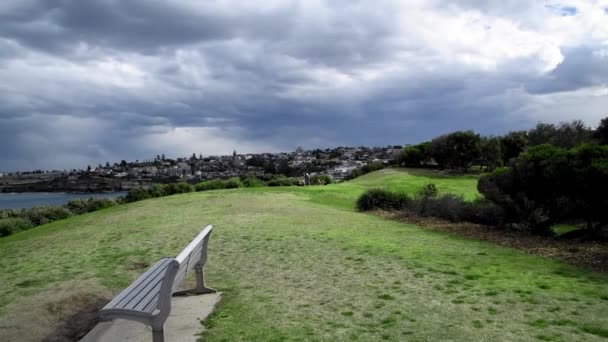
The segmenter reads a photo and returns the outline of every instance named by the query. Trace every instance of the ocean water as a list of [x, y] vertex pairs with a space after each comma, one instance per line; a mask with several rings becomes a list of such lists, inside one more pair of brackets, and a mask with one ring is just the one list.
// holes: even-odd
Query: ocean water
[[29, 192], [25, 193], [0, 193], [0, 209], [14, 209], [29, 208], [42, 205], [61, 205], [66, 204], [69, 200], [78, 198], [87, 199], [91, 197], [98, 198], [114, 198], [126, 195], [126, 192], [115, 192], [93, 193], [56, 193], [34, 192]]

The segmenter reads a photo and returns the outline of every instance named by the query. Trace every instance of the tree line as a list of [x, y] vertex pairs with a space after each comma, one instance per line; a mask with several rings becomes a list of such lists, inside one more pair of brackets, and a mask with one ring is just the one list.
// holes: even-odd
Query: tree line
[[605, 145], [608, 141], [608, 118], [604, 118], [598, 127], [593, 129], [584, 125], [583, 121], [577, 120], [555, 124], [539, 123], [533, 129], [527, 130], [513, 131], [501, 136], [482, 136], [471, 130], [465, 131], [458, 131], [443, 135], [419, 144], [405, 147], [398, 158], [397, 163], [403, 166], [414, 167], [437, 167], [441, 169], [448, 169], [464, 171], [468, 170], [471, 166], [476, 165], [489, 171], [508, 164], [510, 160], [518, 156], [530, 147], [548, 144], [559, 148], [568, 149], [587, 143]]
[[[403, 210], [412, 215], [437, 217], [456, 222], [465, 221], [529, 232], [541, 235], [554, 235], [553, 226], [562, 223], [585, 227], [566, 234], [573, 238], [608, 239], [608, 197], [604, 194], [608, 188], [608, 118], [604, 118], [595, 129], [587, 127], [579, 120], [554, 125], [542, 123], [527, 131], [515, 131], [501, 136], [483, 137], [472, 131], [459, 131], [443, 135], [426, 142], [404, 148], [396, 163], [410, 167], [432, 167], [451, 170], [465, 171], [475, 165], [487, 171], [478, 180], [478, 190], [484, 197], [468, 203], [461, 197], [450, 194], [438, 196], [436, 192], [426, 191], [413, 197], [384, 190], [373, 189], [365, 193], [356, 204], [360, 210], [380, 209]], [[434, 188], [430, 184], [427, 190]]]

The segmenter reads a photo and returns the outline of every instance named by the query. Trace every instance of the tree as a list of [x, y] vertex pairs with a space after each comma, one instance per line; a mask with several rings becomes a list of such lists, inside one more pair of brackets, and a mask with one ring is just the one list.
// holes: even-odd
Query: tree
[[572, 120], [574, 121], [560, 123], [557, 128], [555, 137], [553, 139], [550, 143], [556, 146], [563, 148], [572, 148], [582, 144], [590, 142], [592, 137], [592, 130], [586, 126], [581, 120]]
[[479, 148], [480, 136], [473, 131], [459, 131], [438, 137], [432, 140], [429, 147], [430, 156], [435, 160], [440, 167], [452, 169], [461, 169], [466, 170], [475, 161], [479, 159]]
[[106, 170], [107, 169], [111, 168], [109, 161], [107, 161], [105, 165]]
[[557, 131], [556, 127], [552, 124], [538, 123], [536, 127], [528, 131], [527, 135], [528, 139], [527, 138], [529, 146], [534, 146], [544, 144], [551, 144], [555, 137]]
[[128, 164], [127, 164], [126, 160], [121, 160], [120, 165], [122, 168], [126, 168]]
[[502, 159], [506, 164], [513, 158], [517, 157], [520, 153], [524, 151], [528, 145], [528, 137], [526, 131], [513, 131], [504, 136], [500, 138], [501, 145]]
[[488, 171], [492, 171], [498, 167], [503, 165], [501, 143], [499, 138], [493, 137], [483, 137], [480, 141], [480, 166], [485, 166]]
[[194, 153], [193, 153], [190, 159], [192, 161], [198, 160], [197, 159], [196, 154]]
[[602, 119], [600, 123], [596, 129], [594, 133], [594, 137], [598, 142], [601, 145], [608, 145], [608, 117], [607, 117], [603, 119]]
[[539, 123], [535, 128], [528, 131], [528, 146], [534, 146], [544, 144], [549, 144], [563, 148], [572, 148], [584, 143], [590, 142], [592, 137], [592, 130], [584, 125], [582, 121], [578, 120], [574, 120], [570, 122], [563, 122], [557, 125]]
[[87, 167], [87, 171], [90, 172], [91, 171], [91, 167], [89, 164]]
[[588, 235], [597, 236], [608, 224], [608, 199], [603, 190], [608, 188], [608, 147], [591, 144], [584, 144], [569, 150], [546, 144], [530, 148], [518, 157], [512, 160], [508, 168], [501, 168], [481, 177], [478, 184], [478, 190], [489, 200], [502, 207], [505, 211], [507, 221], [520, 224], [535, 233], [546, 235], [552, 234], [551, 225], [565, 220], [569, 221], [582, 220], [587, 224]]
[[414, 167], [418, 167], [423, 166], [429, 163], [431, 158], [429, 154], [429, 150], [430, 142], [425, 142], [417, 145], [409, 146], [405, 147], [401, 153], [399, 159], [400, 163], [406, 166]]

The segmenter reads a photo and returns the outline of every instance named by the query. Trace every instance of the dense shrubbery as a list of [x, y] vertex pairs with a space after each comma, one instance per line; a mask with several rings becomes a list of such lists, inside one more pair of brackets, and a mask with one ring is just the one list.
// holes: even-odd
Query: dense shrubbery
[[566, 220], [580, 220], [586, 223], [589, 232], [593, 235], [597, 234], [608, 225], [608, 199], [603, 190], [608, 189], [608, 146], [585, 144], [569, 150], [546, 145], [532, 147], [518, 157], [512, 160], [508, 168], [497, 169], [492, 173], [481, 177], [478, 184], [478, 189], [486, 198], [505, 210], [506, 221], [521, 229], [525, 229], [534, 233], [546, 235], [552, 234], [551, 228], [555, 223]]
[[67, 218], [73, 215], [71, 211], [65, 207], [57, 206], [38, 206], [22, 212], [21, 217], [27, 219], [35, 226], [40, 225]]
[[383, 169], [386, 166], [382, 163], [380, 162], [373, 162], [363, 166], [360, 168], [354, 169], [346, 178], [345, 176], [345, 180], [351, 180], [371, 172]]
[[367, 191], [358, 198], [356, 205], [358, 210], [365, 211], [377, 209], [402, 211], [406, 216], [425, 217], [434, 217], [444, 219], [453, 222], [469, 222], [487, 225], [497, 226], [502, 224], [504, 215], [501, 208], [490, 202], [484, 199], [478, 199], [474, 201], [465, 201], [462, 197], [451, 194], [446, 194], [439, 197], [436, 187], [432, 184], [428, 184], [419, 191], [414, 198], [402, 193], [397, 193], [383, 189], [372, 189]]
[[378, 209], [389, 210], [398, 210], [404, 208], [407, 203], [411, 202], [411, 198], [406, 194], [402, 194], [383, 189], [369, 189], [359, 197], [356, 203], [357, 210], [366, 211]]
[[267, 185], [263, 182], [263, 181], [256, 177], [251, 176], [247, 176], [242, 178], [241, 181], [244, 187], [250, 188], [253, 187], [263, 187]]
[[222, 180], [218, 179], [211, 179], [213, 180], [209, 180], [198, 183], [195, 187], [195, 191], [200, 192], [198, 191], [203, 191], [216, 190], [223, 189], [225, 188], [224, 183]]
[[134, 202], [143, 200], [151, 198], [155, 198], [160, 197], [183, 193], [187, 193], [195, 191], [195, 187], [189, 184], [184, 182], [179, 183], [163, 184], [156, 184], [148, 188], [134, 188], [130, 189], [125, 198], [125, 202]]
[[15, 217], [7, 218], [0, 219], [0, 237], [4, 237], [20, 231], [29, 229], [33, 227], [33, 224], [29, 220], [25, 218]]
[[7, 236], [17, 232], [29, 229], [36, 226], [67, 218], [74, 215], [78, 215], [118, 205], [116, 201], [111, 199], [101, 199], [89, 198], [88, 200], [78, 199], [70, 200], [65, 206], [41, 206], [28, 209], [15, 210], [11, 209], [0, 210], [0, 236]]
[[267, 180], [267, 185], [271, 187], [280, 186], [292, 186], [297, 185], [299, 184], [299, 180], [295, 178], [290, 178], [283, 176], [278, 176], [274, 177], [268, 181]]
[[117, 205], [116, 201], [106, 198], [100, 198], [98, 199], [94, 198], [90, 198], [86, 200], [82, 199], [74, 199], [69, 201], [65, 206], [69, 211], [75, 215], [78, 215], [98, 210], [103, 209]]
[[325, 185], [330, 184], [332, 183], [332, 179], [327, 175], [323, 174], [318, 174], [310, 177], [310, 184], [313, 185]]

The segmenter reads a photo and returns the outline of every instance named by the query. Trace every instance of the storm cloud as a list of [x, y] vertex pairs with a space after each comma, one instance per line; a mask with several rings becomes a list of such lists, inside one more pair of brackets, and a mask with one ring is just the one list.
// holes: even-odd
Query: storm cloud
[[3, 0], [0, 5], [0, 171], [41, 168], [80, 168], [106, 161], [149, 159], [158, 154], [180, 155], [275, 151], [344, 145], [381, 145], [415, 143], [455, 129], [474, 129], [484, 134], [499, 134], [515, 129], [529, 128], [536, 123], [580, 119], [594, 127], [608, 112], [608, 1], [407, 1], [308, 1], [35, 0]]

